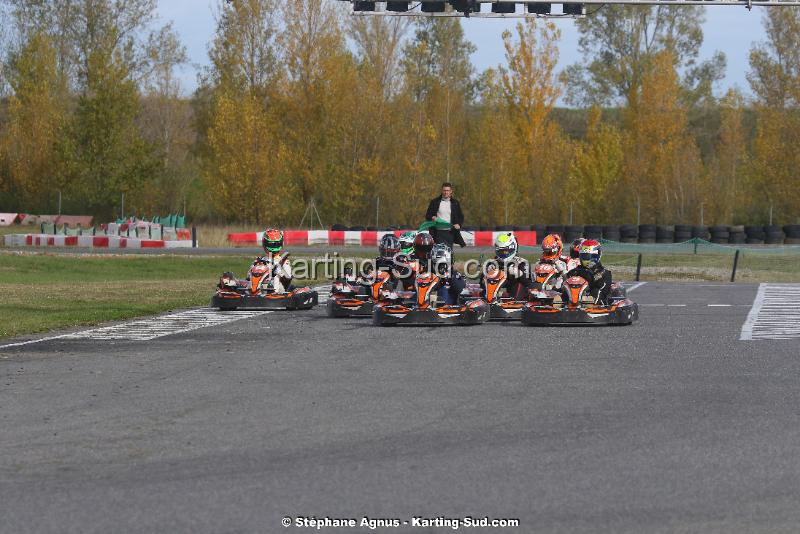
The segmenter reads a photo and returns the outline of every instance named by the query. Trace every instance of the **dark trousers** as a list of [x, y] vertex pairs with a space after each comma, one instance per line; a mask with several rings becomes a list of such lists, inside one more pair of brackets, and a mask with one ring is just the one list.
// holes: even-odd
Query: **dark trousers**
[[437, 229], [433, 228], [431, 232], [434, 242], [438, 244], [441, 243], [445, 244], [452, 249], [454, 248], [454, 233], [452, 229], [445, 230], [441, 229]]

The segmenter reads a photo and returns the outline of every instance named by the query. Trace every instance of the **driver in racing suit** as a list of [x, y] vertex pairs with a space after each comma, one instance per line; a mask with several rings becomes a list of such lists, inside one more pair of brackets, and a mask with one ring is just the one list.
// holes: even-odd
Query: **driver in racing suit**
[[536, 265], [549, 264], [555, 267], [558, 277], [554, 284], [554, 289], [560, 289], [571, 266], [569, 257], [562, 254], [563, 250], [563, 244], [561, 238], [558, 234], [550, 234], [545, 237], [542, 242], [542, 247], [543, 253]]
[[394, 259], [391, 273], [394, 279], [399, 281], [405, 291], [413, 291], [416, 273], [419, 267], [414, 246], [415, 240], [419, 233], [415, 231], [401, 233], [399, 240], [400, 246], [400, 252]]
[[604, 305], [608, 305], [608, 299], [611, 291], [612, 281], [612, 273], [608, 270], [604, 268], [601, 262], [602, 253], [602, 249], [601, 245], [597, 240], [586, 240], [582, 243], [579, 256], [580, 262], [580, 266], [569, 271], [567, 278], [575, 276], [585, 279], [589, 284], [589, 290], [596, 304]]
[[390, 287], [394, 290], [399, 280], [396, 275], [396, 258], [400, 253], [400, 242], [394, 234], [384, 234], [381, 239], [378, 246], [379, 250], [379, 255], [373, 262], [366, 265], [363, 272], [359, 278], [358, 282], [367, 285], [371, 285], [372, 271], [373, 267], [380, 271], [388, 272], [391, 276]]
[[[513, 232], [505, 232], [498, 235], [494, 243], [495, 251], [495, 257], [493, 261], [506, 276], [505, 288], [509, 297], [515, 300], [524, 300], [533, 283], [528, 262], [518, 255], [519, 245]], [[485, 280], [485, 274], [481, 272], [479, 282], [483, 290], [483, 294], [485, 297], [487, 292]]]
[[462, 273], [456, 270], [453, 264], [453, 256], [452, 249], [447, 245], [443, 243], [439, 243], [434, 245], [431, 251], [431, 268], [436, 275], [441, 279], [437, 288], [438, 298], [446, 304], [451, 305], [457, 304], [459, 296], [466, 286], [466, 280]]
[[[258, 264], [265, 264], [272, 267], [271, 284], [275, 292], [280, 293], [288, 292], [294, 289], [292, 285], [293, 276], [291, 264], [288, 258], [288, 254], [283, 254], [284, 234], [281, 230], [273, 229], [267, 229], [264, 233], [262, 239], [262, 246], [266, 255], [258, 257], [252, 263], [251, 268]], [[247, 281], [250, 277], [248, 271]]]

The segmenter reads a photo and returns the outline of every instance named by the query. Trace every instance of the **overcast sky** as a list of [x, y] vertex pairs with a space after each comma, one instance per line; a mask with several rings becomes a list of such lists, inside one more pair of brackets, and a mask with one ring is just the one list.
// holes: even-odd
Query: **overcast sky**
[[[717, 94], [724, 93], [729, 87], [736, 86], [746, 93], [750, 93], [746, 78], [749, 51], [752, 43], [764, 39], [762, 24], [762, 8], [757, 7], [750, 11], [740, 6], [710, 6], [706, 8], [706, 21], [704, 25], [705, 38], [701, 54], [702, 59], [710, 57], [716, 49], [726, 53], [728, 63], [726, 79], [717, 88]], [[159, 0], [159, 11], [163, 22], [172, 20], [184, 43], [195, 66], [183, 70], [184, 89], [190, 93], [196, 86], [196, 67], [208, 64], [207, 47], [214, 30], [214, 12], [217, 0]], [[473, 62], [479, 70], [494, 66], [503, 61], [502, 32], [517, 21], [492, 19], [472, 19], [464, 21], [466, 35], [477, 47], [477, 51], [473, 56]], [[578, 34], [573, 20], [555, 20], [562, 33], [559, 67], [563, 68], [581, 60], [577, 47]]]

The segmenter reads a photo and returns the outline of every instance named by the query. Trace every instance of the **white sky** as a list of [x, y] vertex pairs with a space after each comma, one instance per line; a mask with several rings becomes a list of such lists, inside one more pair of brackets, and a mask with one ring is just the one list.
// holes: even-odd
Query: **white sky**
[[[751, 12], [742, 6], [707, 6], [704, 28], [705, 39], [701, 52], [701, 59], [709, 58], [718, 49], [727, 55], [728, 65], [725, 80], [716, 88], [719, 95], [730, 87], [736, 86], [749, 95], [749, 87], [746, 79], [749, 51], [753, 42], [764, 40], [761, 18], [762, 8], [755, 7]], [[159, 0], [159, 11], [163, 23], [172, 20], [187, 49], [193, 65], [184, 69], [182, 76], [186, 93], [193, 91], [197, 85], [197, 69], [208, 64], [207, 47], [214, 31], [214, 12], [217, 0]], [[473, 56], [473, 62], [479, 71], [502, 62], [504, 55], [501, 38], [502, 31], [515, 25], [515, 20], [485, 19], [473, 19], [463, 21], [467, 38], [477, 46], [478, 50]], [[578, 50], [578, 33], [572, 20], [555, 20], [562, 32], [560, 68], [582, 60]]]

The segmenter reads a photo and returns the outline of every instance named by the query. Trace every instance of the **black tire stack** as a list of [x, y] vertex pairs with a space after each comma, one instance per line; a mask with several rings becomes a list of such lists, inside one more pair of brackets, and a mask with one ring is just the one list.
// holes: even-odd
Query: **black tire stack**
[[709, 228], [710, 234], [710, 242], [718, 244], [727, 244], [729, 241], [730, 232], [729, 234], [729, 227], [727, 226], [717, 225], [719, 226], [713, 226]]
[[701, 239], [706, 241], [710, 241], [710, 234], [708, 226], [692, 226], [691, 234], [692, 238]]
[[331, 231], [344, 231], [348, 230], [348, 227], [344, 225], [338, 223], [333, 225], [332, 224]]
[[626, 224], [620, 226], [620, 241], [624, 243], [634, 243], [638, 242], [639, 236], [639, 227], [636, 225]]
[[605, 225], [602, 227], [602, 231], [603, 239], [605, 240], [617, 242], [621, 242], [621, 230], [620, 226], [616, 225]]
[[583, 228], [583, 236], [588, 239], [593, 239], [597, 240], [602, 238], [603, 227], [599, 225], [585, 225]]
[[566, 225], [564, 233], [562, 236], [564, 243], [570, 243], [576, 239], [583, 237], [583, 226], [575, 225]]
[[766, 235], [765, 230], [763, 226], [744, 226], [744, 230], [746, 237], [745, 243], [749, 244], [764, 244]]
[[546, 225], [534, 225], [533, 228], [536, 233], [536, 243], [539, 245], [547, 234], [546, 232], [547, 228]]
[[639, 225], [639, 230], [638, 235], [639, 239], [639, 243], [651, 244], [656, 242], [656, 225], [648, 224]]
[[662, 244], [675, 243], [675, 227], [672, 225], [660, 225], [656, 227], [656, 242]]
[[744, 226], [741, 225], [729, 226], [729, 244], [744, 244], [746, 241], [746, 235], [745, 231]]
[[795, 245], [800, 244], [800, 225], [797, 224], [793, 225], [787, 225], [782, 228], [785, 234], [785, 244]]
[[563, 240], [565, 233], [565, 225], [547, 225], [546, 230], [546, 235], [553, 234], [558, 234]]
[[675, 225], [674, 230], [674, 243], [683, 243], [692, 240], [692, 225]]
[[783, 244], [785, 240], [785, 235], [783, 229], [783, 227], [775, 225], [770, 226], [765, 226], [764, 228], [765, 236], [764, 240], [765, 244]]

